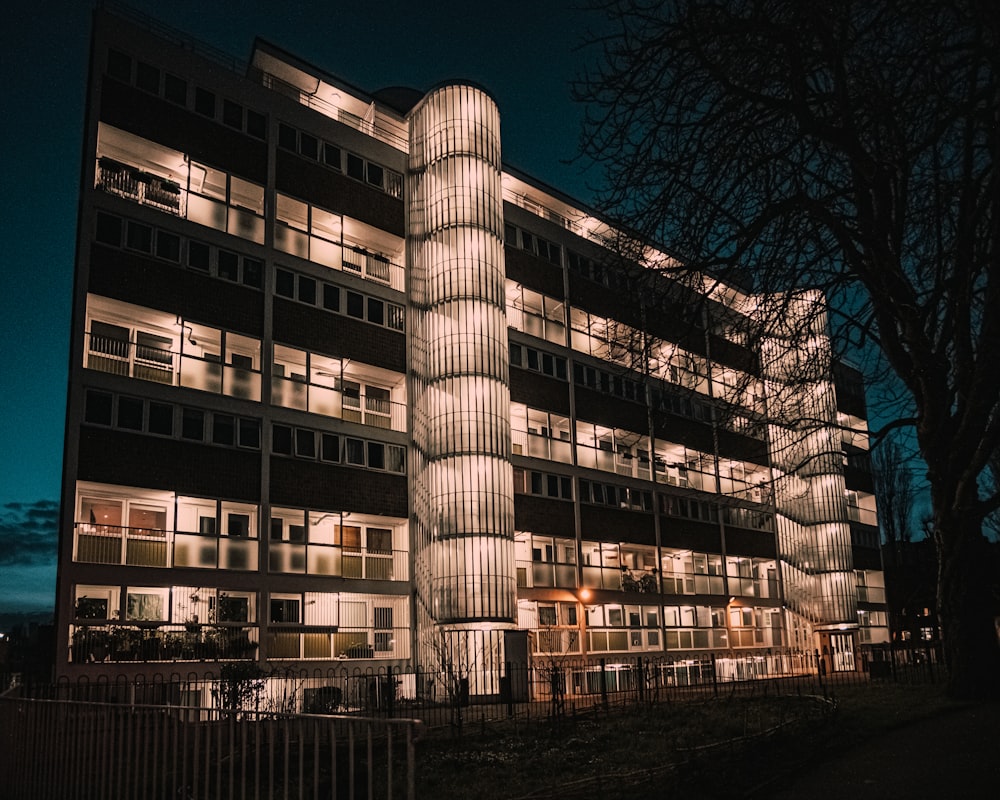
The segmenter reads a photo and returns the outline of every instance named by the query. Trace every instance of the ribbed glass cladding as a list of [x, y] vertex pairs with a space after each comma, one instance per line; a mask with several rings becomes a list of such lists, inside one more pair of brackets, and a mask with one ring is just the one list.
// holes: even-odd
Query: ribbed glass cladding
[[762, 344], [761, 357], [767, 384], [770, 447], [776, 478], [776, 502], [779, 550], [786, 601], [791, 609], [819, 627], [857, 625], [857, 601], [843, 471], [840, 438], [836, 425], [836, 401], [832, 382], [831, 353], [822, 296], [810, 291], [789, 305], [786, 322], [788, 336], [778, 335]]
[[412, 113], [410, 123], [410, 164], [407, 195], [409, 221], [407, 242], [411, 287], [411, 376], [414, 452], [411, 468], [418, 609], [439, 624], [511, 627], [516, 618], [516, 579], [513, 544], [513, 509], [507, 332], [505, 312], [499, 117], [495, 104], [485, 93], [471, 86], [451, 85], [432, 91]]

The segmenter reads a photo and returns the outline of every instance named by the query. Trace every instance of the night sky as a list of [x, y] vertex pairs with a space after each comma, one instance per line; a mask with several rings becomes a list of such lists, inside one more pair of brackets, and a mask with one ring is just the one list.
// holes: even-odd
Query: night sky
[[[7, 4], [0, 27], [3, 83], [2, 88], [4, 174], [2, 204], [4, 286], [0, 298], [4, 345], [0, 350], [0, 381], [5, 406], [0, 417], [0, 615], [52, 609], [54, 593], [55, 555], [68, 359], [68, 341], [85, 93], [92, 6], [90, 0], [37, 0]], [[129, 6], [234, 56], [247, 60], [257, 35], [367, 91], [400, 84], [425, 90], [446, 79], [470, 79], [490, 91], [500, 107], [505, 162], [584, 201], [591, 197], [581, 165], [574, 163], [582, 110], [570, 100], [570, 83], [595, 53], [578, 48], [588, 31], [598, 29], [599, 19], [577, 9], [584, 0], [521, 0], [479, 4], [468, 0], [335, 2], [178, 0], [169, 3], [135, 0]]]

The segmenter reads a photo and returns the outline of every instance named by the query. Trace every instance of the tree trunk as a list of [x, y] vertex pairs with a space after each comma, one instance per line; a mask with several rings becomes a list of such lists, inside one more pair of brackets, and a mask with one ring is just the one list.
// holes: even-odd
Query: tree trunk
[[997, 576], [990, 575], [988, 545], [981, 532], [981, 521], [973, 514], [935, 503], [935, 540], [938, 558], [938, 613], [942, 633], [944, 658], [948, 673], [948, 695], [954, 699], [969, 700], [994, 699], [1000, 697], [1000, 645], [994, 621], [991, 587]]

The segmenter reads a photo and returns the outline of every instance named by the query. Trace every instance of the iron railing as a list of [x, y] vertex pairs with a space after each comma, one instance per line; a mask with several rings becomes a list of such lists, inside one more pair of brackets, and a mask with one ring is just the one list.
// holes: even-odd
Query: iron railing
[[420, 727], [416, 720], [293, 714], [187, 706], [122, 704], [0, 697], [0, 784], [9, 799], [72, 798], [103, 800], [110, 798], [148, 798], [152, 800], [296, 797], [360, 797], [415, 798], [415, 743]]

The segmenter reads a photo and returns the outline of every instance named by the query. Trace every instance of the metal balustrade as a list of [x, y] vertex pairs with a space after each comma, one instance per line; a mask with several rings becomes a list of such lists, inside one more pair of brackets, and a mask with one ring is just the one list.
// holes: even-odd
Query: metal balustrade
[[139, 344], [123, 339], [85, 332], [88, 342], [85, 367], [106, 373], [169, 385], [177, 385], [260, 402], [260, 371], [199, 357], [184, 355], [165, 348]]
[[153, 529], [77, 522], [75, 526], [75, 561], [81, 562], [151, 567], [170, 567], [168, 556], [170, 546], [167, 531]]
[[[75, 527], [75, 562], [152, 567], [187, 567], [255, 571], [258, 567], [259, 540], [252, 537], [209, 535], [186, 531], [172, 531], [84, 522], [76, 522]], [[314, 543], [268, 542], [269, 567], [273, 570], [368, 580], [409, 581], [409, 552], [405, 550], [380, 551]]]
[[417, 720], [284, 713], [243, 708], [240, 695], [223, 680], [213, 685], [214, 696], [234, 707], [177, 706], [0, 697], [0, 777], [5, 797], [15, 800], [51, 797], [101, 800], [112, 797], [140, 797], [155, 800], [182, 798], [271, 798], [279, 786], [285, 797], [377, 797], [415, 798], [416, 741], [421, 726]]
[[407, 412], [406, 404], [388, 400], [380, 396], [369, 396], [362, 392], [342, 389], [325, 384], [311, 382], [298, 378], [273, 376], [271, 380], [271, 404], [295, 409], [387, 430], [406, 432]]
[[181, 188], [177, 182], [160, 177], [106, 157], [100, 157], [97, 164], [96, 187], [105, 192], [182, 217], [186, 215], [187, 192]]

